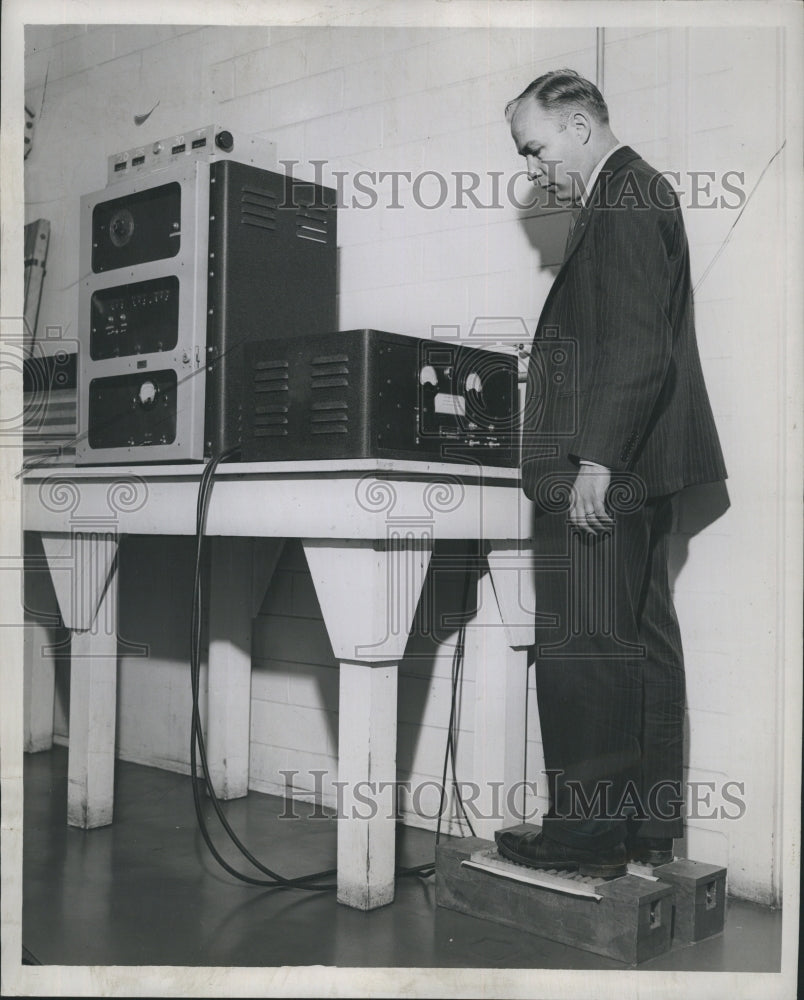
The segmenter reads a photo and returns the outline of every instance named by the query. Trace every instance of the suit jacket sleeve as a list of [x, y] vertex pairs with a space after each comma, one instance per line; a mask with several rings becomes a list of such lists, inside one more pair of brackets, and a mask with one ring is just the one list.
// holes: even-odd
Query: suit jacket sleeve
[[668, 212], [663, 219], [656, 208], [622, 207], [602, 209], [597, 233], [589, 232], [588, 237], [597, 236], [593, 264], [597, 264], [592, 307], [595, 324], [595, 354], [590, 385], [581, 388], [579, 433], [572, 451], [573, 457], [597, 462], [615, 471], [626, 470], [644, 434], [667, 374], [671, 356], [673, 331], [667, 312], [670, 299], [671, 265], [661, 225], [674, 225]]

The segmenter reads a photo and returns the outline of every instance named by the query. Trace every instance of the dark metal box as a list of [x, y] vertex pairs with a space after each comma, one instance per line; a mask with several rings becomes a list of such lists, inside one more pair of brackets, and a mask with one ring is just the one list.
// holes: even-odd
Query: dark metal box
[[518, 361], [514, 356], [497, 351], [367, 329], [250, 343], [245, 352], [247, 377], [242, 454], [243, 461], [369, 458], [391, 458], [515, 467], [519, 459]]

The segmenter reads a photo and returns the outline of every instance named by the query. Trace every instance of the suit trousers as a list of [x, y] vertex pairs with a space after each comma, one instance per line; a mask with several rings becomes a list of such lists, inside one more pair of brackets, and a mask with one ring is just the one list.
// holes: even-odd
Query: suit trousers
[[551, 806], [542, 824], [546, 835], [567, 845], [602, 850], [634, 835], [667, 838], [683, 837], [682, 798], [685, 689], [682, 644], [668, 579], [668, 538], [672, 520], [672, 496], [645, 501], [638, 509], [616, 514], [614, 528], [593, 537], [568, 523], [566, 512], [538, 515], [533, 533], [536, 561], [536, 690]]

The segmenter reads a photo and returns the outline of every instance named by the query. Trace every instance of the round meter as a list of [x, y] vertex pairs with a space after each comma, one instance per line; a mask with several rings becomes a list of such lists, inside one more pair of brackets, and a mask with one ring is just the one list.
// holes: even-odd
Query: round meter
[[114, 213], [109, 224], [109, 233], [111, 241], [115, 247], [122, 247], [129, 243], [134, 231], [134, 218], [130, 210], [126, 208], [123, 208]]
[[159, 393], [158, 386], [150, 379], [146, 379], [140, 385], [137, 395], [137, 401], [143, 409], [152, 409], [156, 404]]

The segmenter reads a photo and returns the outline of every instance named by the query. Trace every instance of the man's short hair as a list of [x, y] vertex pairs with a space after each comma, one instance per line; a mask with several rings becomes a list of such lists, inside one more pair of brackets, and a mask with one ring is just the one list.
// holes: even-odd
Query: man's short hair
[[581, 108], [586, 111], [600, 124], [608, 124], [609, 118], [607, 105], [600, 92], [595, 85], [571, 69], [561, 69], [545, 73], [529, 84], [521, 94], [506, 105], [505, 115], [509, 123], [522, 100], [533, 98], [546, 112], [566, 118], [572, 108]]

